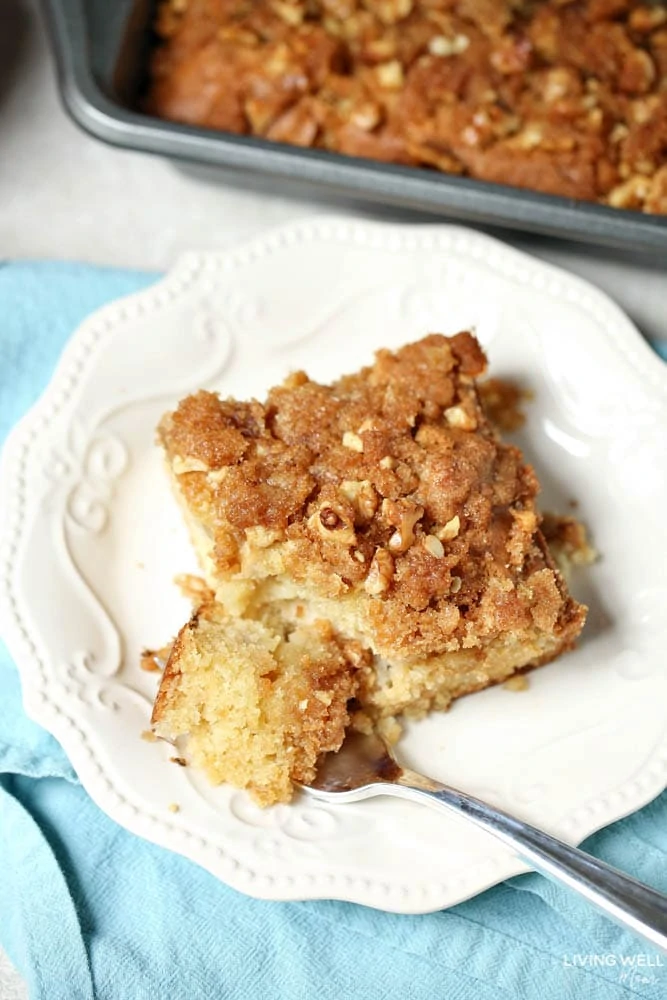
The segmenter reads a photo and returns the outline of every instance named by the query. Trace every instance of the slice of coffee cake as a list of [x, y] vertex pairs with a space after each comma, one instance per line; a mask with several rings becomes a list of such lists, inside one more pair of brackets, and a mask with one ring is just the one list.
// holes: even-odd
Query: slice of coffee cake
[[[266, 402], [240, 402], [203, 391], [187, 398], [160, 424], [159, 435], [208, 585], [226, 611], [222, 631], [269, 628], [284, 638], [303, 621], [327, 621], [339, 641], [353, 641], [372, 656], [361, 687], [349, 691], [372, 718], [446, 708], [454, 698], [505, 679], [519, 669], [547, 662], [572, 645], [584, 623], [585, 609], [573, 601], [544, 541], [535, 504], [538, 480], [518, 449], [501, 441], [485, 413], [474, 381], [486, 370], [486, 358], [472, 334], [461, 333], [451, 338], [433, 334], [396, 352], [378, 351], [374, 365], [325, 387], [298, 371], [269, 393]], [[222, 695], [216, 699], [209, 726], [223, 725], [234, 709], [232, 694], [227, 708]], [[242, 669], [228, 649], [223, 655], [232, 673], [251, 670], [251, 655]], [[173, 692], [168, 670], [160, 695], [164, 706]]]

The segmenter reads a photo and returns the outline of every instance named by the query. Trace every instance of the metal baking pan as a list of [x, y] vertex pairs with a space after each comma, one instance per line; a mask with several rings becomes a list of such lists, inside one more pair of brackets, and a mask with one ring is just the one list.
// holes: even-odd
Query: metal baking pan
[[280, 144], [256, 138], [179, 125], [146, 115], [138, 109], [152, 37], [151, 24], [155, 3], [144, 0], [43, 0], [57, 61], [59, 83], [64, 104], [76, 123], [93, 135], [111, 144], [211, 166], [233, 168], [317, 186], [322, 192], [387, 205], [419, 210], [460, 220], [575, 239], [584, 242], [652, 252], [667, 264], [667, 217], [653, 216], [437, 173], [423, 168], [398, 166]]

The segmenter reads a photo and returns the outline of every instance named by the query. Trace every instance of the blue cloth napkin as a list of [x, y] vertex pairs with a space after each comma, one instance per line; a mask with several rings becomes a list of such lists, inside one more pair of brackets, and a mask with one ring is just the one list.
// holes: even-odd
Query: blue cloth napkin
[[[654, 1000], [667, 996], [667, 958], [595, 914], [571, 894], [532, 874], [516, 877], [450, 910], [423, 916], [392, 915], [341, 902], [268, 903], [244, 897], [187, 860], [133, 836], [105, 816], [87, 796], [59, 744], [23, 715], [18, 674], [5, 649], [0, 647], [0, 941], [27, 981], [32, 1000], [211, 1000], [215, 998], [313, 1000], [392, 998], [403, 1000], [496, 1000], [514, 998], [613, 1000], [630, 997]], [[68, 335], [87, 313], [109, 300], [148, 286], [154, 276], [71, 264], [10, 264], [0, 268], [0, 440], [43, 390]], [[667, 793], [646, 808], [588, 839], [585, 849], [667, 892]]]

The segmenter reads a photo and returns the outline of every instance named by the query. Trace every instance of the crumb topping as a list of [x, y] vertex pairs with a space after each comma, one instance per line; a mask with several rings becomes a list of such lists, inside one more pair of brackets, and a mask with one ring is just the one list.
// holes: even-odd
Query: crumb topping
[[667, 88], [667, 3], [625, 0], [251, 0], [161, 0], [155, 24], [159, 42], [152, 55], [146, 110], [174, 121], [404, 165], [415, 165], [572, 198], [600, 201], [614, 207], [657, 213], [667, 213]]

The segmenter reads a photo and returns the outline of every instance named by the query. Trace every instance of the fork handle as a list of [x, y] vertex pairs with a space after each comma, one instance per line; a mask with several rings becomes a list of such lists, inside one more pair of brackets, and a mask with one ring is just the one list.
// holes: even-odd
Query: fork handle
[[667, 952], [667, 897], [648, 886], [578, 849], [479, 799], [406, 769], [401, 769], [401, 773], [382, 788], [389, 793], [408, 798], [464, 816], [511, 848], [534, 869], [553, 881], [563, 884], [581, 895], [609, 918]]

